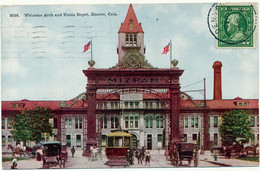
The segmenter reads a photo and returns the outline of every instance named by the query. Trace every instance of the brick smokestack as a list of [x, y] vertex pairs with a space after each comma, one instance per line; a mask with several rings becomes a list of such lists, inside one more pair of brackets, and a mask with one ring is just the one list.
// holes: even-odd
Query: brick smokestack
[[213, 66], [212, 66], [214, 70], [214, 89], [213, 100], [222, 100], [222, 90], [221, 75], [221, 71], [222, 63], [219, 61], [215, 61], [217, 62], [214, 62]]

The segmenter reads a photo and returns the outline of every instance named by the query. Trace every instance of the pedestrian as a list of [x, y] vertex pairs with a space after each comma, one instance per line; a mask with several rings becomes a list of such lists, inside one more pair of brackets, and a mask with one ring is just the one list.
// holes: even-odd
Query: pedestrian
[[129, 156], [130, 150], [127, 150], [126, 157], [127, 162], [128, 160], [129, 166], [130, 164], [130, 157]]
[[146, 151], [145, 160], [145, 165], [147, 165], [148, 164], [150, 168], [150, 162], [151, 156], [149, 150], [147, 153]]
[[141, 160], [144, 161], [145, 155], [145, 149], [146, 148], [142, 147], [141, 152]]
[[133, 148], [130, 147], [129, 157], [130, 161], [130, 163], [128, 164], [133, 165], [134, 164], [133, 157], [134, 157], [134, 153]]
[[11, 169], [17, 169], [17, 160], [15, 155], [13, 155], [13, 157]]
[[72, 157], [73, 158], [74, 158], [75, 150], [74, 145], [71, 149]]
[[227, 146], [226, 151], [227, 158], [229, 158], [229, 160], [231, 156], [231, 152], [232, 150], [230, 146]]
[[97, 159], [97, 153], [98, 151], [96, 146], [94, 146], [92, 153], [93, 151], [93, 160], [96, 161]]
[[143, 165], [142, 161], [141, 150], [142, 149], [138, 150], [138, 157], [137, 155], [138, 164], [142, 164]]

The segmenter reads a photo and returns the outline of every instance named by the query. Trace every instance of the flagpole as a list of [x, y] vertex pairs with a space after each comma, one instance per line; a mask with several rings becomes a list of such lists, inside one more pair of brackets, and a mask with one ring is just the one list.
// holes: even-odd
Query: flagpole
[[170, 39], [170, 67], [171, 69], [172, 56], [172, 41]]
[[91, 58], [93, 61], [92, 52], [92, 47], [93, 45], [92, 40], [92, 36], [91, 38]]

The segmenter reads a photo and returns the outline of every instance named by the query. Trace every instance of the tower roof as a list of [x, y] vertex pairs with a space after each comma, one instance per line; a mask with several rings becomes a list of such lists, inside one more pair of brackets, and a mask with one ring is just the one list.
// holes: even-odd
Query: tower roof
[[[142, 32], [143, 34], [143, 30], [140, 22], [139, 24], [135, 14], [132, 4], [130, 4], [127, 14], [125, 18], [124, 23], [122, 23], [118, 33], [127, 32], [133, 33]], [[130, 22], [132, 22], [132, 26], [130, 28]]]

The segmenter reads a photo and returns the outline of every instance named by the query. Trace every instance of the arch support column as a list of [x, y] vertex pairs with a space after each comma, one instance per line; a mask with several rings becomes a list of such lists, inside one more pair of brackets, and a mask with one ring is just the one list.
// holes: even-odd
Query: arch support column
[[84, 122], [83, 130], [84, 134], [83, 135], [84, 145], [84, 149], [83, 156], [90, 156], [91, 153], [90, 148], [92, 146], [97, 146], [97, 141], [96, 122], [96, 87], [92, 86], [88, 86], [87, 89], [87, 93], [86, 91], [87, 97], [88, 106], [87, 113], [87, 118], [86, 122]]
[[177, 142], [180, 141], [180, 132], [179, 127], [180, 109], [180, 89], [179, 85], [172, 88], [170, 90], [170, 94], [171, 102], [170, 107], [171, 105], [171, 116], [170, 114], [171, 120], [171, 143]]

